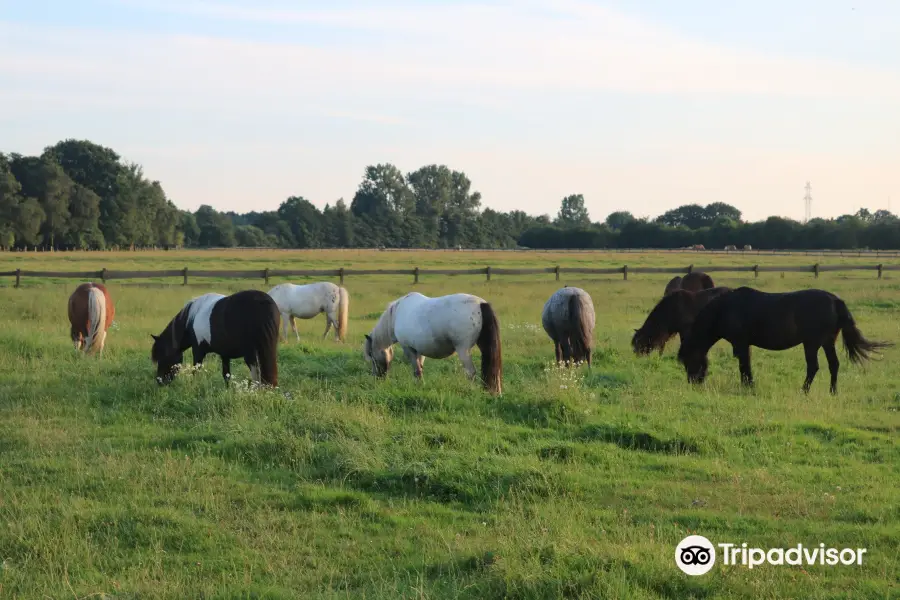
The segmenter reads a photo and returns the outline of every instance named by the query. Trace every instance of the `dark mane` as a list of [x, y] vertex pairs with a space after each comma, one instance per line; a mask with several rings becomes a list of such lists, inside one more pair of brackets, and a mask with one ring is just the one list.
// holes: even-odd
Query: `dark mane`
[[[683, 363], [686, 355], [691, 352], [701, 351], [705, 352], [720, 339], [716, 337], [714, 331], [723, 307], [726, 305], [724, 300], [729, 294], [723, 294], [717, 296], [703, 306], [696, 314], [691, 324], [681, 342], [677, 356], [679, 361]], [[741, 287], [733, 291], [737, 292], [751, 288]]]
[[174, 349], [182, 351], [187, 349], [189, 345], [186, 334], [189, 323], [188, 318], [191, 302], [188, 302], [175, 316], [167, 325], [159, 336], [155, 338], [154, 343], [151, 349], [151, 358], [154, 363], [158, 362], [161, 357], [161, 353], [167, 348]]
[[696, 292], [683, 289], [674, 290], [663, 297], [651, 311], [641, 328], [636, 330], [632, 340], [634, 353], [646, 355], [657, 349], [661, 354], [670, 339], [677, 334], [683, 336], [693, 322], [698, 311], [713, 299], [731, 291], [728, 287], [719, 287], [706, 289]]

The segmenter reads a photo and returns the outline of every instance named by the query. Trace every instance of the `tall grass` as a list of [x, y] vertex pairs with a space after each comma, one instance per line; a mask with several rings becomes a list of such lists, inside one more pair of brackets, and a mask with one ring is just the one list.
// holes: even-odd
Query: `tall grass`
[[[280, 390], [261, 392], [224, 384], [215, 355], [165, 389], [156, 387], [149, 352], [151, 340], [189, 297], [265, 285], [230, 281], [152, 287], [111, 282], [117, 314], [102, 360], [76, 356], [69, 341], [65, 305], [77, 282], [0, 287], [0, 595], [8, 598], [281, 598], [897, 598], [900, 546], [900, 451], [900, 374], [896, 348], [862, 370], [843, 359], [837, 397], [830, 396], [824, 367], [807, 397], [799, 391], [806, 371], [802, 350], [752, 352], [757, 389], [743, 390], [727, 343], [713, 349], [708, 383], [692, 389], [675, 359], [676, 339], [662, 357], [634, 358], [629, 339], [663, 291], [666, 275], [555, 280], [549, 277], [429, 278], [415, 288], [429, 296], [467, 290], [491, 301], [501, 320], [504, 354], [504, 395], [494, 399], [465, 377], [458, 359], [425, 360], [425, 382], [418, 385], [400, 358], [385, 382], [374, 381], [362, 359], [361, 341], [388, 302], [413, 288], [407, 278], [347, 278], [351, 311], [349, 343], [321, 339], [325, 318], [298, 322], [302, 339], [279, 347]], [[868, 548], [863, 566], [716, 567], [702, 578], [683, 575], [674, 564], [675, 545], [689, 533], [754, 546], [825, 545]], [[761, 274], [758, 280], [719, 274], [716, 283], [782, 290], [818, 285], [842, 295], [867, 337], [900, 341], [898, 282], [865, 274], [825, 273], [817, 280], [806, 274]], [[582, 286], [592, 295], [598, 316], [593, 369], [563, 370], [552, 364], [553, 347], [539, 325], [541, 307], [552, 292], [565, 284]], [[425, 256], [369, 252], [353, 258], [340, 252], [282, 254], [282, 264], [425, 265]], [[163, 253], [88, 255], [77, 268], [167, 267]], [[236, 260], [274, 266], [272, 255], [184, 253], [170, 264], [232, 269]], [[28, 268], [65, 268], [59, 255], [35, 258]], [[601, 254], [562, 258], [604, 264], [621, 258]], [[517, 255], [490, 255], [491, 265], [522, 265]], [[639, 263], [672, 264], [673, 258], [647, 255]], [[247, 368], [235, 362], [234, 376], [247, 378]]]

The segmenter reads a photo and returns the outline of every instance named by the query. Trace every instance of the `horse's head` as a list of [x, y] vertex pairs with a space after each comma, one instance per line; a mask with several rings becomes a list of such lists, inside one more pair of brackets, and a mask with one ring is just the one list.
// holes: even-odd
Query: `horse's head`
[[364, 358], [371, 366], [373, 375], [379, 378], [385, 377], [390, 366], [393, 356], [393, 347], [389, 346], [381, 350], [375, 350], [371, 336], [366, 333], [364, 347]]
[[157, 373], [156, 380], [159, 385], [164, 385], [170, 383], [174, 379], [178, 366], [183, 362], [183, 352], [178, 348], [171, 344], [164, 341], [163, 338], [169, 336], [158, 336], [150, 334], [154, 341], [151, 351], [151, 358], [153, 362], [157, 364]]
[[634, 353], [639, 356], [650, 354], [654, 348], [654, 341], [644, 328], [639, 329], [635, 329], [631, 342]]
[[678, 353], [678, 360], [684, 365], [689, 383], [694, 383], [698, 384], [703, 383], [707, 375], [708, 369], [708, 360], [707, 353], [691, 347], [687, 340], [683, 340]]

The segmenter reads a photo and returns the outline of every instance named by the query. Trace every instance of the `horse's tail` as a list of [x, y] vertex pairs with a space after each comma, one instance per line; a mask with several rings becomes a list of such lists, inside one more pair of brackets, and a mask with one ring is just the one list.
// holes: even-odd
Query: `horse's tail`
[[499, 322], [490, 304], [486, 302], [480, 304], [482, 319], [482, 326], [476, 343], [482, 355], [481, 369], [482, 381], [485, 389], [494, 394], [502, 394], [502, 388], [501, 382], [502, 376], [502, 358]]
[[278, 387], [278, 375], [277, 356], [281, 315], [277, 306], [273, 305], [270, 312], [261, 321], [259, 331], [259, 339], [256, 350], [257, 360], [261, 383], [275, 387]]
[[347, 330], [349, 314], [349, 294], [344, 287], [340, 286], [339, 289], [339, 300], [337, 326], [337, 330], [338, 336], [341, 341], [345, 341]]
[[572, 348], [573, 360], [577, 362], [586, 361], [590, 366], [591, 362], [592, 340], [592, 332], [586, 325], [587, 312], [586, 309], [590, 302], [586, 296], [582, 295], [571, 295], [569, 302], [569, 311], [572, 335], [570, 337]]
[[86, 353], [90, 352], [95, 342], [102, 344], [105, 336], [106, 310], [106, 301], [105, 296], [99, 288], [91, 286], [88, 290], [88, 300], [87, 304], [88, 312], [88, 334], [84, 343], [84, 349]]
[[842, 333], [843, 342], [849, 358], [853, 362], [858, 364], [865, 360], [870, 359], [870, 353], [879, 351], [884, 348], [892, 347], [894, 343], [867, 340], [857, 327], [851, 314], [844, 301], [837, 297], [836, 301], [837, 319], [838, 327]]

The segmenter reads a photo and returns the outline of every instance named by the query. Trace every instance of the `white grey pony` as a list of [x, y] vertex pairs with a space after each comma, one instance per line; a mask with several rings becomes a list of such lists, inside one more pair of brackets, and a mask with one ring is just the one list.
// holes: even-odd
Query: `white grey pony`
[[296, 327], [295, 318], [310, 319], [323, 312], [326, 314], [326, 327], [323, 339], [327, 336], [332, 324], [335, 329], [335, 338], [344, 341], [347, 329], [349, 302], [349, 295], [346, 289], [330, 282], [320, 282], [310, 284], [300, 285], [289, 283], [283, 283], [275, 286], [268, 293], [276, 303], [281, 314], [283, 340], [287, 341], [288, 322], [299, 341], [299, 334]]
[[399, 343], [412, 366], [417, 379], [422, 379], [424, 357], [443, 359], [457, 353], [470, 379], [474, 379], [476, 374], [471, 354], [472, 347], [477, 345], [482, 354], [481, 375], [484, 388], [493, 394], [500, 394], [502, 365], [500, 331], [498, 320], [490, 304], [480, 297], [461, 293], [432, 298], [412, 292], [388, 304], [372, 331], [365, 336], [364, 357], [371, 364], [373, 376], [385, 377], [393, 356], [392, 344]]
[[555, 292], [544, 305], [542, 316], [542, 326], [554, 343], [557, 363], [573, 361], [573, 363], [584, 362], [591, 366], [593, 343], [593, 333], [595, 326], [595, 313], [593, 303], [589, 294], [580, 288], [567, 286]]

